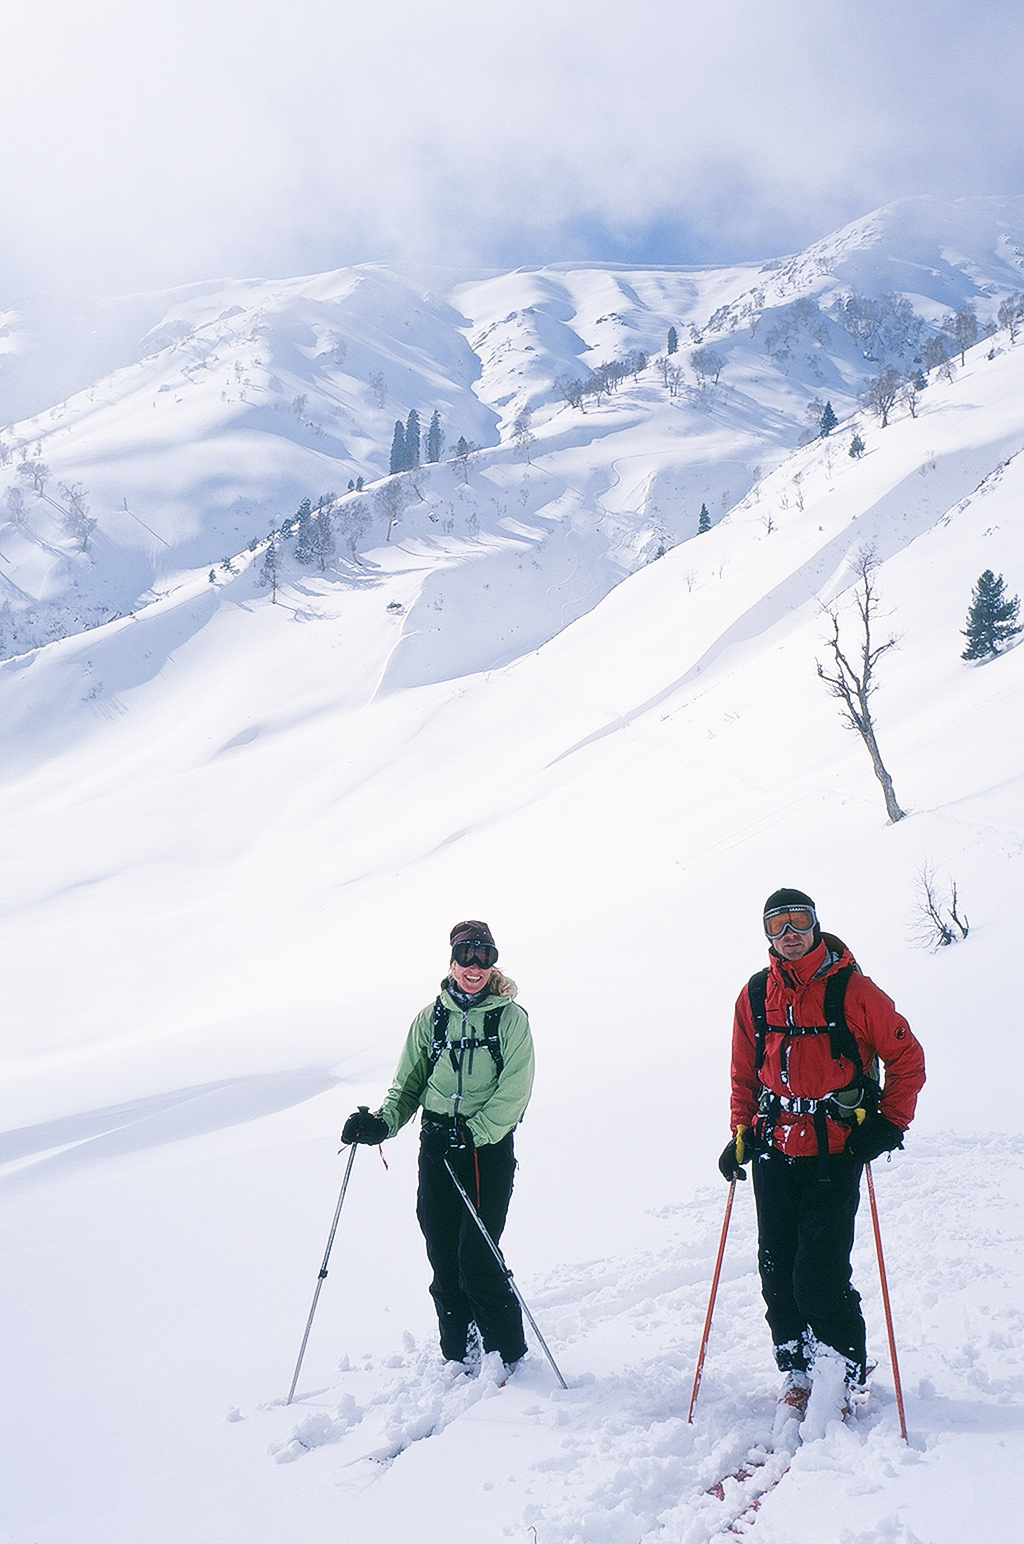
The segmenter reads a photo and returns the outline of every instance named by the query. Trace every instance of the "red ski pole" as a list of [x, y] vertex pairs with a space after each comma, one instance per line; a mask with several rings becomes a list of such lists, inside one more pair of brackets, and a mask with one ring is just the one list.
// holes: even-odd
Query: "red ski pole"
[[902, 1437], [906, 1442], [908, 1438], [904, 1405], [888, 1287], [884, 1261], [876, 1198], [871, 1167], [869, 1162], [865, 1167], [881, 1286], [886, 1322], [892, 1369]]
[[717, 1258], [711, 1287], [710, 1296], [693, 1387], [688, 1416], [688, 1423], [692, 1423], [702, 1375], [704, 1360], [709, 1337], [730, 1220], [736, 1188], [736, 1178], [731, 1181], [725, 1212]]

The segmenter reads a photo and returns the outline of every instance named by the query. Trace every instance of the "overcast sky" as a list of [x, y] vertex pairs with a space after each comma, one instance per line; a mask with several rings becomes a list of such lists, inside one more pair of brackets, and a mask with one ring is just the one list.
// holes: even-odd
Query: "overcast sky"
[[430, 0], [6, 0], [0, 94], [0, 305], [38, 291], [118, 293], [218, 276], [282, 276], [383, 258], [496, 268], [584, 258], [649, 263], [713, 262], [782, 255], [893, 198], [916, 194], [1022, 193], [1024, 0]]

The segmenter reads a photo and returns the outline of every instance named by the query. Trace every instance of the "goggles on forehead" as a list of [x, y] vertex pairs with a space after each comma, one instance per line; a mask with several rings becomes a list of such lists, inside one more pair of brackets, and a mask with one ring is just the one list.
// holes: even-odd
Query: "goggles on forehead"
[[492, 967], [498, 959], [498, 950], [494, 945], [478, 940], [467, 940], [455, 943], [452, 947], [452, 957], [456, 963], [462, 967], [475, 965], [485, 969]]
[[780, 939], [788, 929], [801, 934], [812, 932], [817, 924], [816, 912], [811, 908], [784, 908], [767, 914], [764, 918], [764, 930], [767, 937], [773, 940]]

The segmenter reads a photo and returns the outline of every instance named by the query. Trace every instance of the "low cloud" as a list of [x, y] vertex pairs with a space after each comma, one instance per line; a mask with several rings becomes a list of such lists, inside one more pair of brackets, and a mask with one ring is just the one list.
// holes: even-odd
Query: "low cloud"
[[602, 0], [438, 1], [427, 10], [396, 0], [292, 0], [184, 0], [160, 9], [122, 0], [13, 0], [6, 22], [6, 83], [0, 104], [5, 153], [0, 171], [0, 304], [24, 290], [126, 291], [224, 274], [287, 274], [380, 258], [487, 267], [582, 258], [678, 262], [773, 256], [805, 243], [882, 202], [918, 193], [1020, 192], [1017, 152], [1024, 124], [1016, 67], [1024, 40], [1024, 13], [1000, 0], [907, 0], [892, 9], [873, 0], [779, 0], [770, 8], [749, 0]]

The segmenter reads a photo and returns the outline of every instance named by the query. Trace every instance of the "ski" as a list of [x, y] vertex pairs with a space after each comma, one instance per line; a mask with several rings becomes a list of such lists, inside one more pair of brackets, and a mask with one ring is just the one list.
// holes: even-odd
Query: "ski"
[[722, 1477], [705, 1490], [705, 1494], [723, 1502], [732, 1499], [729, 1487], [732, 1481], [740, 1488], [739, 1507], [728, 1520], [722, 1520], [721, 1533], [739, 1535], [744, 1533], [765, 1499], [779, 1484], [789, 1471], [796, 1451], [800, 1444], [799, 1437], [791, 1448], [784, 1447], [772, 1448], [754, 1452], [739, 1466]]
[[[706, 1488], [704, 1494], [722, 1502], [732, 1501], [740, 1503], [731, 1517], [721, 1521], [719, 1536], [741, 1536], [747, 1532], [766, 1497], [772, 1493], [786, 1476], [800, 1447], [821, 1438], [828, 1416], [825, 1411], [812, 1408], [811, 1387], [787, 1389], [778, 1400], [769, 1446], [753, 1448], [745, 1460]], [[822, 1386], [820, 1393], [832, 1403], [831, 1416], [850, 1424], [864, 1409], [863, 1401], [855, 1399], [836, 1408], [834, 1391]], [[874, 1372], [874, 1364], [869, 1364], [868, 1373]]]

